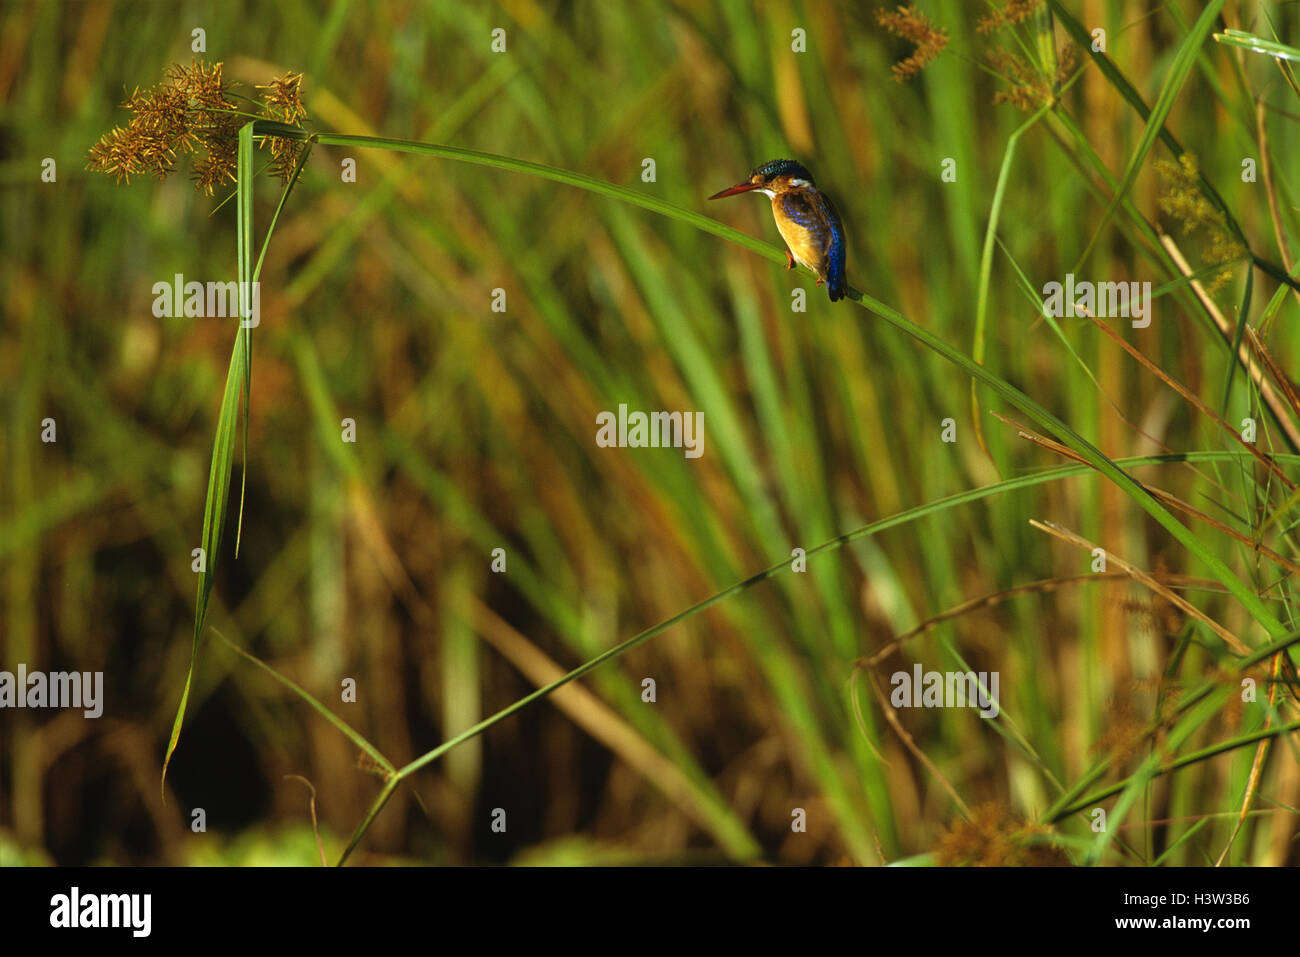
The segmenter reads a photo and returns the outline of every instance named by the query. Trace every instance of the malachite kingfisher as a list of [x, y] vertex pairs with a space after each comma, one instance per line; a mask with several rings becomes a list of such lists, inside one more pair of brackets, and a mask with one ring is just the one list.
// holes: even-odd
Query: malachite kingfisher
[[747, 180], [709, 196], [713, 200], [751, 191], [761, 192], [770, 197], [776, 225], [787, 246], [787, 268], [793, 269], [796, 261], [818, 274], [817, 284], [826, 283], [830, 300], [834, 302], [844, 297], [847, 289], [845, 277], [846, 242], [842, 224], [830, 199], [817, 188], [809, 171], [799, 163], [786, 159], [775, 159], [762, 164], [753, 171]]

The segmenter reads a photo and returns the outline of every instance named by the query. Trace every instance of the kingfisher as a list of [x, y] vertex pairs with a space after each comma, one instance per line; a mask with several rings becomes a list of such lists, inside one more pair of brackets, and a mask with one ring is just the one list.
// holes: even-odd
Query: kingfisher
[[830, 301], [835, 302], [846, 295], [845, 269], [846, 241], [842, 223], [830, 199], [816, 187], [812, 176], [804, 166], [790, 159], [775, 159], [758, 166], [746, 180], [708, 197], [713, 200], [751, 191], [759, 191], [770, 197], [776, 225], [787, 246], [787, 269], [793, 269], [796, 261], [818, 274], [817, 285], [826, 282]]

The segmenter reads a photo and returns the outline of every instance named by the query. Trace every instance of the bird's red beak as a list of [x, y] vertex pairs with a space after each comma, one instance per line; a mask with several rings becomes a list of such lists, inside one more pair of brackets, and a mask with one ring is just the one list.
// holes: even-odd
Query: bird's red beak
[[761, 184], [754, 183], [747, 181], [723, 190], [709, 197], [709, 201], [727, 197], [754, 190], [759, 188]]

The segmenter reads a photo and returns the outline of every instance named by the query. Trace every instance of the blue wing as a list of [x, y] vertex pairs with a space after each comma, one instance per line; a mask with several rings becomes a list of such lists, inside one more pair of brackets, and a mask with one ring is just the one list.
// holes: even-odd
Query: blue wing
[[843, 298], [846, 293], [845, 264], [846, 260], [846, 240], [842, 224], [834, 207], [828, 198], [819, 193], [819, 197], [824, 206], [825, 218], [830, 233], [826, 256], [827, 282], [829, 299], [833, 302]]
[[780, 193], [776, 200], [781, 204], [783, 215], [791, 222], [804, 230], [815, 233], [821, 233], [824, 216], [817, 201], [820, 197], [814, 189], [800, 188]]
[[796, 228], [787, 236], [785, 228], [781, 230], [796, 257], [812, 266], [827, 285], [830, 301], [836, 301], [846, 296], [845, 276], [846, 242], [842, 224], [833, 205], [827, 197], [816, 189], [804, 188], [779, 194], [777, 200], [788, 223]]

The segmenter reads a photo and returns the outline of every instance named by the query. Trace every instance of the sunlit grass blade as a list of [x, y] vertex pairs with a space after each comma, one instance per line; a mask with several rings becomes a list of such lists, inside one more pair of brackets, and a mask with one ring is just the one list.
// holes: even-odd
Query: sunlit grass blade
[[[985, 333], [994, 248], [997, 237], [997, 229], [1010, 172], [1020, 137], [1038, 122], [1051, 109], [1052, 103], [1042, 106], [1014, 131], [1008, 138], [989, 214], [979, 269], [979, 282], [972, 350], [972, 357], [975, 362], [982, 365], [984, 361], [985, 345]], [[987, 452], [982, 430], [976, 382], [972, 381], [970, 386], [973, 424], [980, 446]]]
[[214, 572], [222, 536], [222, 528], [227, 508], [235, 434], [244, 374], [246, 368], [244, 353], [247, 347], [247, 331], [241, 326], [237, 332], [220, 409], [210, 468], [201, 543], [202, 564], [197, 587], [195, 619], [190, 660], [183, 691], [174, 721], [163, 764], [160, 786], [165, 787], [167, 769], [180, 735], [198, 657], [200, 643], [214, 580]]
[[1300, 63], [1300, 50], [1295, 47], [1259, 37], [1244, 31], [1229, 29], [1224, 32], [1212, 35], [1216, 41], [1226, 46], [1238, 47], [1277, 58]]
[[[1249, 317], [1253, 283], [1253, 270], [1247, 269], [1245, 286], [1242, 300], [1232, 341], [1231, 354], [1235, 356], [1240, 354], [1242, 342]], [[1228, 362], [1220, 411], [1220, 415], [1226, 418], [1235, 373], [1240, 362]]]
[[244, 312], [250, 301], [251, 283], [257, 281], [271, 236], [288, 196], [299, 176], [311, 148], [308, 143], [290, 180], [286, 185], [264, 240], [255, 268], [252, 262], [253, 232], [253, 152], [254, 122], [241, 127], [237, 157], [236, 207], [237, 211], [237, 274], [239, 278], [240, 316], [218, 419], [205, 502], [202, 538], [203, 562], [198, 581], [191, 655], [184, 687], [173, 725], [163, 763], [161, 781], [164, 792], [167, 769], [179, 739], [199, 654], [200, 645], [220, 554], [220, 548], [229, 500], [229, 488], [233, 457], [234, 436], [242, 400], [244, 415], [244, 465], [239, 512], [239, 530], [242, 531], [243, 494], [246, 483], [247, 459], [247, 434], [251, 395], [251, 330]]
[[251, 253], [253, 242], [253, 125], [250, 121], [240, 128], [237, 152], [238, 164], [237, 209], [237, 261], [240, 301], [240, 326], [245, 335], [243, 386], [243, 421], [241, 482], [235, 545], [235, 554], [237, 558], [242, 534], [242, 526], [248, 463], [248, 435], [251, 406], [251, 334], [252, 272]]
[[[622, 201], [675, 219], [708, 233], [719, 236], [750, 250], [771, 256], [776, 250], [771, 244], [750, 237], [709, 217], [666, 201], [646, 192], [607, 182], [591, 176], [552, 166], [480, 151], [429, 143], [389, 138], [328, 133], [308, 134], [298, 129], [266, 121], [257, 121], [254, 125], [257, 132], [284, 136], [296, 139], [310, 139], [323, 146], [352, 146], [377, 149], [386, 149], [448, 159], [535, 176]], [[777, 254], [779, 261], [785, 263], [784, 254]]]

